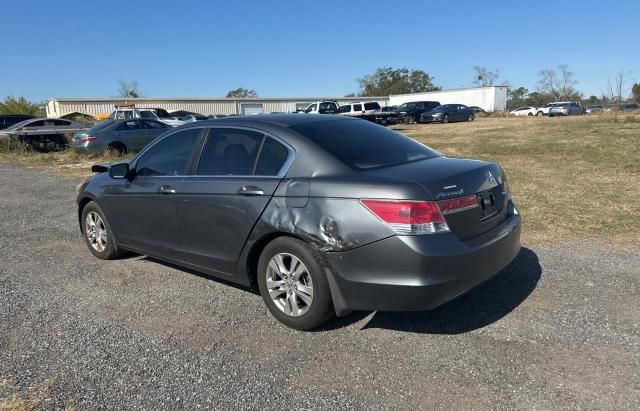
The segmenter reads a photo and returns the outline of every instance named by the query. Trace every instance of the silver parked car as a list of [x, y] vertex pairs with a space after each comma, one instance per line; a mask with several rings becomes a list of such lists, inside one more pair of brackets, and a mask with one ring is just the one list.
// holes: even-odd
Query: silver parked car
[[589, 105], [585, 107], [585, 114], [591, 114], [595, 113], [600, 112], [603, 110], [603, 106], [601, 105]]
[[172, 127], [162, 122], [149, 119], [129, 118], [131, 119], [106, 120], [89, 129], [76, 133], [73, 137], [70, 147], [78, 152], [89, 153], [100, 153], [110, 150], [122, 154], [133, 151], [138, 151], [159, 136]]
[[584, 114], [585, 111], [581, 105], [577, 102], [563, 102], [559, 103], [554, 103], [554, 106], [550, 108], [549, 113], [549, 117], [557, 116], [580, 115]]

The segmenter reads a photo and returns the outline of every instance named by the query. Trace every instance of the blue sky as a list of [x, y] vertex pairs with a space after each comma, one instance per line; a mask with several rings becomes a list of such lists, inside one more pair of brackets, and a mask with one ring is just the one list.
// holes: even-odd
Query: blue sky
[[534, 90], [539, 70], [565, 64], [575, 73], [579, 88], [587, 95], [600, 93], [610, 76], [622, 69], [640, 82], [640, 1], [560, 1], [554, 2], [494, 1], [485, 6], [479, 1], [426, 2], [416, 1], [244, 1], [101, 1], [23, 1], [3, 3], [2, 29], [5, 34], [0, 60], [0, 98], [7, 95], [23, 95], [34, 100], [56, 97], [109, 97], [115, 95], [118, 80], [137, 80], [144, 95], [150, 97], [224, 96], [229, 90], [238, 87], [253, 88], [262, 96], [339, 96], [358, 90], [356, 79], [382, 66], [404, 67], [424, 70], [435, 77], [435, 83], [445, 88], [472, 87], [472, 66], [477, 64], [500, 70], [500, 80]]

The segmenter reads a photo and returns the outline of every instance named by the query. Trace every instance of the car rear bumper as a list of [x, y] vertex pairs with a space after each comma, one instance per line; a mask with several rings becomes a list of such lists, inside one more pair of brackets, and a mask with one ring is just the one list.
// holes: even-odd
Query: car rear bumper
[[352, 310], [416, 311], [433, 309], [491, 278], [512, 261], [520, 251], [520, 232], [521, 220], [519, 215], [512, 215], [500, 225], [476, 238], [461, 242], [453, 233], [415, 236], [394, 236], [345, 252], [330, 252], [326, 254], [331, 270], [327, 273], [337, 314], [341, 315]]
[[92, 154], [97, 153], [104, 151], [105, 150], [100, 150], [100, 148], [96, 145], [86, 144], [88, 143], [75, 144], [71, 143], [68, 147], [78, 153]]

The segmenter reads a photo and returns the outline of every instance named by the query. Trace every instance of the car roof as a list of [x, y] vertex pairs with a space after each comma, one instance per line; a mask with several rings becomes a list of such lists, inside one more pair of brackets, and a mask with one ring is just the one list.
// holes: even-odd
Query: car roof
[[234, 126], [258, 126], [263, 125], [272, 126], [289, 127], [295, 125], [309, 123], [317, 123], [337, 121], [363, 121], [349, 117], [325, 114], [318, 115], [296, 114], [259, 114], [255, 115], [234, 116], [200, 121], [197, 123], [192, 123], [186, 126], [186, 128], [195, 124], [200, 127], [209, 125], [213, 126], [217, 125]]
[[437, 101], [425, 100], [422, 100], [418, 101], [413, 101], [402, 103], [403, 104], [421, 103], [435, 103], [439, 104], [441, 103]]

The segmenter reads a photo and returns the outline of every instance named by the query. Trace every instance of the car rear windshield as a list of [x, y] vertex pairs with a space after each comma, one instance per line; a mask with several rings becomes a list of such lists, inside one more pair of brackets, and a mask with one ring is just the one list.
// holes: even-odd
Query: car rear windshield
[[384, 167], [432, 158], [438, 156], [436, 152], [425, 146], [407, 137], [386, 128], [364, 120], [354, 120], [352, 121], [335, 121], [304, 123], [291, 126], [290, 128], [313, 142], [342, 162], [352, 168], [362, 170]]
[[115, 121], [113, 120], [106, 120], [99, 123], [87, 130], [88, 133], [94, 133], [99, 131], [115, 123]]

